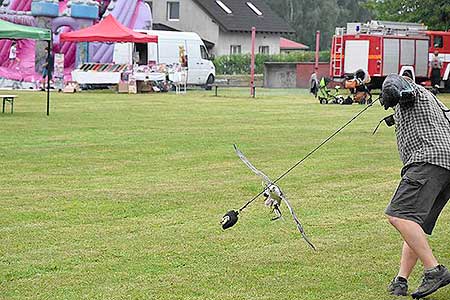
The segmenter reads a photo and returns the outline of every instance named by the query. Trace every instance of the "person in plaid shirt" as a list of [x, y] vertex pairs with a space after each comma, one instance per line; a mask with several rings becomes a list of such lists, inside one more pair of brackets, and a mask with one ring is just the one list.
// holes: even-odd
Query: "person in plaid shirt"
[[396, 191], [385, 212], [390, 222], [400, 233], [404, 241], [402, 251], [399, 272], [387, 288], [392, 295], [408, 295], [408, 284], [407, 280], [419, 258], [424, 265], [424, 274], [422, 282], [418, 288], [411, 296], [416, 299], [425, 297], [450, 283], [450, 273], [445, 266], [438, 263], [427, 241], [426, 234], [431, 235], [439, 215], [450, 197], [450, 119], [448, 109], [431, 93], [424, 88], [416, 84], [409, 78], [393, 74], [388, 76], [383, 83], [381, 101], [385, 109], [393, 108], [395, 112], [396, 135], [399, 153], [404, 166], [401, 173], [402, 178]]

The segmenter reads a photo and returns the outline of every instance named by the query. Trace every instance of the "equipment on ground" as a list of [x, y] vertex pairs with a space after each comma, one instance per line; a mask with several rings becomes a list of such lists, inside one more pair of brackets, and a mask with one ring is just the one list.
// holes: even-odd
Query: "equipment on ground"
[[319, 80], [318, 88], [317, 97], [320, 103], [323, 104], [352, 104], [341, 95], [339, 94], [340, 86], [336, 86], [334, 92], [331, 91], [328, 87], [329, 83], [331, 82], [330, 78], [328, 78], [322, 77], [320, 81]]
[[344, 86], [348, 89], [353, 97], [352, 101], [361, 104], [370, 104], [372, 101], [372, 96], [370, 91], [368, 85], [371, 79], [367, 72], [359, 68], [355, 73], [346, 74]]
[[266, 199], [266, 205], [270, 205], [273, 209], [278, 218], [281, 217], [281, 212], [279, 207], [282, 201], [287, 205], [298, 229], [307, 243], [315, 250], [315, 246], [310, 242], [305, 233], [302, 226], [294, 212], [292, 207], [277, 183], [279, 181], [287, 175], [294, 169], [302, 163], [344, 129], [380, 99], [380, 97], [368, 105], [322, 142], [312, 150], [304, 157], [292, 166], [276, 179], [272, 181], [269, 177], [254, 167], [237, 147], [235, 144], [234, 148], [237, 154], [240, 158], [254, 173], [263, 178], [264, 189], [248, 201], [238, 210], [230, 210], [224, 215], [220, 223], [221, 223], [223, 229], [227, 229], [233, 226], [237, 223], [239, 214], [254, 201], [262, 195], [265, 195]]

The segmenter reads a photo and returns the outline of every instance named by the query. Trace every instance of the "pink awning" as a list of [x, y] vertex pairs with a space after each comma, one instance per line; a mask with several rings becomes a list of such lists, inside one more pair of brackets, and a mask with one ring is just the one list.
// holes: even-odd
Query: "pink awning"
[[100, 22], [92, 26], [76, 31], [61, 34], [60, 41], [79, 42], [124, 42], [147, 43], [158, 43], [158, 37], [156, 36], [148, 35], [136, 32], [119, 23], [112, 15], [109, 15]]

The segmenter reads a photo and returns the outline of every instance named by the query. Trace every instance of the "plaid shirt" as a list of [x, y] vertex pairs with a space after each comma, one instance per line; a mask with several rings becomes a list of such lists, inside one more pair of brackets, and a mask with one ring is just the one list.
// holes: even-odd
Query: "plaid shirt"
[[413, 163], [417, 163], [424, 162], [436, 165], [450, 170], [450, 113], [444, 113], [443, 109], [449, 111], [436, 97], [424, 88], [413, 83], [417, 93], [416, 101], [413, 107], [407, 108], [400, 107], [399, 103], [395, 108], [395, 112], [394, 117], [396, 125], [396, 132], [398, 148], [401, 159], [405, 167]]

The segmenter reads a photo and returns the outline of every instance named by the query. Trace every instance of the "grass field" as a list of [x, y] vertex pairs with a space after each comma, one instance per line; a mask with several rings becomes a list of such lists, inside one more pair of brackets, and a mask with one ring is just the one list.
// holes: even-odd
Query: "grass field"
[[[222, 231], [218, 222], [226, 211], [238, 208], [261, 190], [260, 180], [243, 165], [233, 152], [232, 144], [236, 143], [253, 163], [274, 178], [287, 169], [360, 110], [362, 106], [322, 106], [303, 90], [259, 90], [257, 99], [248, 98], [246, 89], [221, 89], [217, 98], [211, 92], [193, 91], [181, 97], [173, 94], [121, 95], [110, 93], [52, 94], [51, 117], [45, 116], [45, 94], [19, 92], [14, 114], [0, 114], [0, 299], [154, 299], [163, 300], [194, 299], [203, 300], [254, 299], [347, 300], [394, 299], [386, 294], [385, 288], [397, 271], [401, 244], [400, 237], [384, 218], [384, 210], [398, 183], [401, 164], [397, 151], [394, 130], [383, 125], [374, 137], [372, 131], [380, 119], [388, 114], [378, 105], [374, 106], [328, 144], [280, 182], [318, 251], [314, 253], [301, 238], [287, 214], [284, 221], [270, 222], [271, 213], [260, 200], [243, 213], [238, 224], [230, 230]], [[443, 213], [430, 243], [443, 264], [450, 265], [450, 213], [447, 208]], [[430, 300], [450, 299], [450, 287], [436, 293]], [[418, 267], [410, 281], [411, 290], [417, 287], [421, 273]], [[450, 106], [450, 95], [440, 98]]]

